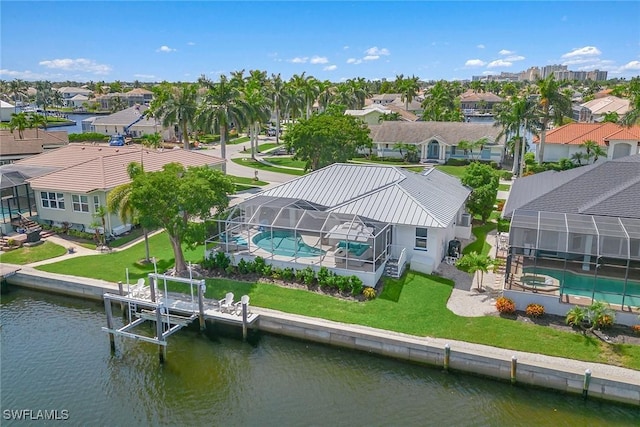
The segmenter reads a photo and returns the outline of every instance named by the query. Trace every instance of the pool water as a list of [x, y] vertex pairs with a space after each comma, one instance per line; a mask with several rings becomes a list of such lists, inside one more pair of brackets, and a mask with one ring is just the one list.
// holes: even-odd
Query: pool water
[[307, 245], [300, 236], [295, 237], [295, 233], [287, 231], [266, 231], [255, 235], [252, 239], [253, 243], [263, 249], [276, 255], [304, 257], [313, 257], [322, 255], [326, 253], [324, 250]]
[[[535, 268], [535, 273], [550, 276], [559, 280], [561, 285], [561, 293], [592, 298], [599, 301], [605, 301], [611, 304], [622, 304], [624, 294], [624, 305], [636, 306], [640, 306], [640, 283], [632, 280], [628, 280], [625, 287], [624, 280], [609, 277], [588, 275], [577, 274], [571, 271], [564, 271], [552, 269]], [[524, 268], [525, 272], [530, 273], [534, 271], [534, 268]]]

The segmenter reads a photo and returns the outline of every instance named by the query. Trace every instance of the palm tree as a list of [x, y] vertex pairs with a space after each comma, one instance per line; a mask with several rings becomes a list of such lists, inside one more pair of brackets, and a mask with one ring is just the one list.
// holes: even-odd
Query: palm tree
[[[233, 123], [238, 127], [246, 122], [246, 117], [248, 112], [248, 108], [243, 99], [239, 90], [231, 84], [225, 75], [221, 75], [219, 82], [215, 83], [212, 82], [203, 75], [199, 80], [200, 84], [207, 88], [197, 112], [197, 121], [203, 128], [210, 129], [219, 128], [220, 133], [221, 151], [222, 158], [226, 160], [226, 143], [229, 126]], [[223, 169], [226, 173], [226, 167], [223, 162]]]
[[173, 85], [165, 82], [154, 89], [156, 93], [149, 110], [151, 117], [155, 117], [160, 118], [164, 126], [173, 126], [176, 122], [180, 129], [185, 151], [189, 149], [189, 125], [195, 120], [197, 108], [197, 85], [189, 83], [180, 83]]
[[252, 70], [245, 84], [243, 93], [244, 97], [244, 101], [247, 108], [246, 115], [248, 120], [251, 145], [251, 156], [255, 161], [255, 154], [258, 144], [258, 137], [261, 123], [268, 121], [269, 117], [269, 101], [266, 92], [266, 72], [254, 70]]
[[[136, 221], [140, 221], [145, 241], [145, 261], [150, 263], [150, 254], [148, 238], [148, 230], [144, 223], [144, 219], [140, 218], [139, 214], [133, 206], [130, 199], [131, 193], [131, 183], [126, 183], [118, 186], [111, 190], [107, 197], [107, 208], [109, 212], [118, 214], [123, 224], [130, 223]], [[127, 167], [128, 176], [132, 179], [143, 171], [142, 165], [138, 163], [132, 162]], [[157, 133], [152, 135], [160, 135]]]
[[23, 132], [29, 125], [28, 119], [25, 113], [21, 112], [21, 113], [11, 113], [11, 119], [9, 123], [9, 127], [11, 134], [16, 128], [18, 131], [19, 139], [23, 139]]
[[305, 71], [300, 75], [294, 74], [291, 80], [292, 84], [300, 91], [304, 100], [305, 110], [306, 114], [305, 118], [309, 118], [311, 115], [313, 105], [320, 91], [319, 85], [319, 81], [312, 76], [305, 77]]
[[18, 98], [22, 104], [23, 102], [23, 97], [27, 96], [27, 91], [26, 93], [27, 86], [25, 81], [18, 79], [16, 79], [8, 83], [8, 87], [7, 89], [11, 92], [15, 107], [15, 111], [17, 112]]
[[[42, 105], [44, 111], [45, 121], [47, 118], [47, 107], [51, 104], [52, 90], [52, 86], [51, 82], [47, 81], [40, 81], [36, 83], [36, 88], [37, 92], [36, 97], [36, 105]], [[47, 124], [45, 122], [45, 129], [47, 128]]]
[[28, 128], [32, 129], [33, 128], [37, 129], [36, 130], [36, 138], [40, 137], [39, 136], [39, 126], [46, 126], [46, 120], [41, 114], [30, 113], [27, 118], [28, 124]]
[[272, 73], [269, 87], [269, 91], [271, 99], [272, 107], [275, 112], [276, 124], [276, 144], [279, 144], [281, 114], [285, 107], [286, 103], [286, 90], [285, 83], [282, 79], [279, 73], [276, 75]]
[[488, 141], [486, 137], [476, 141], [472, 141], [462, 140], [457, 144], [457, 147], [464, 150], [466, 155], [469, 150], [471, 156], [473, 160], [473, 149], [479, 149], [478, 156], [479, 157], [474, 160], [478, 160], [483, 147], [487, 144]]
[[162, 135], [158, 132], [154, 132], [156, 133], [145, 135], [142, 142], [143, 145], [146, 146], [153, 148], [159, 148], [162, 142]]
[[576, 152], [571, 155], [571, 160], [576, 164], [579, 166], [582, 166], [582, 162], [583, 160], [587, 160], [588, 162], [588, 158], [586, 154], [580, 151]]
[[403, 74], [399, 76], [396, 76], [396, 87], [401, 95], [401, 99], [405, 104], [405, 110], [409, 111], [408, 110], [409, 105], [413, 100], [417, 94], [420, 89], [419, 78], [413, 75], [411, 78], [403, 78]]
[[585, 151], [585, 156], [584, 158], [588, 161], [593, 158], [595, 163], [600, 157], [606, 156], [607, 152], [595, 141], [591, 140], [585, 140], [581, 145], [580, 143], [580, 148], [583, 148]]
[[456, 267], [457, 267], [466, 271], [475, 276], [479, 271], [479, 279], [477, 282], [477, 286], [478, 290], [482, 290], [483, 278], [484, 273], [488, 272], [489, 267], [492, 266], [495, 261], [487, 255], [483, 255], [474, 251], [464, 255], [456, 263]]
[[[105, 246], [106, 240], [106, 215], [108, 214], [107, 210], [104, 206], [100, 205], [92, 215], [94, 219], [91, 225], [95, 230], [95, 234], [97, 242], [99, 246]], [[102, 233], [100, 233], [98, 227], [102, 227]]]
[[122, 110], [126, 108], [126, 104], [125, 103], [120, 96], [116, 96], [112, 98], [110, 103], [111, 107], [111, 112], [114, 113]]
[[543, 163], [547, 127], [552, 120], [555, 125], [561, 125], [564, 117], [570, 115], [571, 109], [571, 100], [561, 91], [559, 83], [554, 79], [553, 75], [544, 79], [540, 79], [536, 82], [539, 94], [540, 122], [542, 127], [538, 149], [538, 159], [539, 163]]
[[537, 133], [535, 114], [535, 103], [527, 96], [513, 98], [510, 100], [497, 105], [495, 111], [495, 121], [494, 126], [501, 126], [502, 129], [496, 138], [506, 136], [508, 140], [514, 135], [513, 162], [513, 166], [512, 171], [514, 176], [522, 176], [523, 165], [521, 153], [526, 147], [526, 143], [521, 136], [521, 131], [534, 133]]
[[621, 121], [622, 124], [628, 127], [630, 127], [637, 123], [640, 119], [640, 77], [633, 77], [628, 86], [629, 95], [630, 103], [630, 108], [624, 116]]

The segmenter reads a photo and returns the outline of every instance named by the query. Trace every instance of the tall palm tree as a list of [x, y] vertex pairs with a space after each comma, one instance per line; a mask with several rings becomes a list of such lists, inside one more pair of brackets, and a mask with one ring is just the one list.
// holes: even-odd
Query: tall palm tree
[[[238, 127], [245, 124], [248, 108], [245, 103], [238, 88], [231, 84], [225, 75], [221, 75], [219, 82], [215, 83], [203, 76], [199, 79], [199, 83], [207, 89], [198, 108], [197, 115], [197, 121], [203, 128], [211, 130], [217, 127], [220, 131], [221, 153], [222, 158], [226, 160], [226, 144], [229, 127], [232, 123]], [[223, 168], [226, 173], [226, 166], [223, 162]]]
[[197, 85], [190, 83], [180, 83], [173, 85], [166, 82], [155, 88], [156, 93], [150, 107], [150, 116], [159, 118], [162, 122], [164, 126], [172, 126], [177, 123], [180, 129], [185, 150], [189, 150], [189, 127], [194, 121], [196, 117], [197, 107]]
[[456, 263], [456, 266], [465, 270], [471, 274], [478, 276], [477, 285], [478, 290], [482, 289], [483, 283], [483, 275], [488, 272], [489, 267], [495, 262], [491, 257], [473, 251], [468, 254], [463, 255]]
[[313, 105], [319, 93], [319, 81], [312, 76], [305, 76], [305, 71], [300, 75], [294, 74], [291, 80], [292, 84], [301, 92], [304, 102], [306, 118], [308, 119], [311, 115]]
[[23, 131], [28, 127], [29, 123], [25, 113], [21, 112], [21, 113], [11, 113], [11, 119], [9, 123], [9, 127], [11, 134], [16, 128], [18, 131], [19, 139], [23, 139]]
[[8, 83], [8, 90], [11, 94], [11, 96], [14, 102], [15, 108], [16, 113], [19, 99], [22, 105], [24, 99], [27, 95], [27, 83], [20, 79], [16, 79]]
[[[37, 92], [36, 97], [36, 105], [42, 105], [43, 107], [45, 119], [46, 121], [47, 115], [47, 106], [51, 105], [52, 93], [52, 86], [51, 82], [47, 81], [39, 81], [35, 83]], [[47, 124], [45, 122], [45, 129], [47, 128]]]
[[541, 134], [538, 149], [538, 159], [539, 163], [543, 163], [546, 134], [547, 128], [551, 121], [556, 125], [561, 125], [564, 116], [569, 116], [571, 111], [571, 100], [562, 91], [558, 82], [554, 79], [553, 75], [544, 79], [540, 79], [536, 82], [539, 96], [538, 100], [540, 112]]
[[640, 77], [635, 77], [629, 82], [628, 89], [628, 94], [630, 101], [630, 108], [626, 114], [623, 117], [621, 121], [622, 124], [628, 127], [632, 126], [640, 121]]
[[244, 100], [247, 109], [246, 114], [249, 127], [249, 132], [251, 143], [251, 157], [255, 160], [255, 154], [258, 144], [258, 138], [261, 124], [269, 120], [269, 100], [267, 96], [266, 83], [267, 79], [266, 72], [256, 70], [252, 70], [245, 83], [243, 92]]
[[42, 126], [46, 126], [46, 120], [42, 115], [34, 113], [32, 113], [28, 115], [27, 120], [28, 124], [28, 128], [35, 128], [36, 130], [36, 138], [40, 137], [39, 136], [39, 128], [42, 124]]
[[401, 99], [405, 104], [405, 110], [408, 111], [408, 107], [415, 97], [420, 89], [419, 82], [419, 77], [413, 76], [410, 78], [403, 78], [401, 74], [400, 76], [396, 76], [396, 87], [401, 95]]
[[271, 104], [275, 113], [276, 123], [276, 143], [279, 144], [280, 130], [281, 112], [285, 109], [287, 92], [285, 83], [282, 79], [280, 73], [276, 74], [272, 74], [271, 77], [269, 87], [269, 91], [271, 99]]
[[505, 136], [507, 140], [514, 138], [513, 159], [514, 159], [512, 171], [515, 176], [521, 176], [523, 169], [523, 155], [520, 153], [526, 149], [526, 143], [521, 136], [521, 131], [527, 132], [536, 133], [537, 129], [535, 125], [536, 120], [535, 103], [527, 96], [522, 96], [513, 98], [496, 106], [495, 122], [494, 125], [503, 127], [497, 137]]
[[[140, 222], [145, 240], [145, 261], [150, 263], [150, 254], [148, 238], [148, 229], [145, 225], [144, 219], [139, 217], [139, 213], [132, 204], [130, 199], [131, 193], [131, 183], [129, 182], [116, 187], [109, 192], [107, 198], [107, 210], [111, 213], [117, 213], [123, 224], [136, 222]], [[133, 162], [127, 166], [127, 172], [130, 179], [132, 179], [139, 174], [144, 173], [142, 164]], [[155, 135], [160, 135], [156, 133]]]

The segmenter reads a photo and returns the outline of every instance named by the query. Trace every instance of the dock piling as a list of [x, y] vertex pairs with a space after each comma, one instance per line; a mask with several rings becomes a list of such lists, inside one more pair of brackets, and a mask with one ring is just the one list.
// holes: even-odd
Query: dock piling
[[247, 337], [247, 326], [248, 310], [249, 296], [244, 294], [241, 298], [242, 312], [242, 330], [243, 340], [246, 341]]
[[[111, 302], [108, 298], [104, 298], [105, 311], [107, 316], [107, 326], [109, 330], [113, 330], [113, 326], [114, 326]], [[110, 349], [112, 353], [115, 352], [115, 337], [113, 333], [109, 332]]]
[[[123, 284], [122, 281], [118, 281], [118, 288], [119, 294], [120, 296], [124, 296]], [[125, 305], [124, 301], [121, 300], [120, 303], [120, 308], [123, 315], [124, 317], [125, 311]]]
[[582, 395], [584, 399], [586, 399], [588, 395], [588, 391], [591, 378], [591, 372], [590, 368], [585, 370], [584, 378]]
[[449, 370], [450, 359], [451, 347], [449, 343], [446, 343], [444, 349], [444, 370], [447, 371]]
[[150, 294], [152, 303], [153, 302], [156, 302], [156, 283], [157, 279], [154, 276], [150, 275], [149, 276]]
[[199, 321], [200, 331], [203, 332], [206, 326], [205, 324], [204, 309], [204, 295], [206, 287], [204, 279], [202, 280], [198, 287], [198, 294], [199, 316]]
[[511, 364], [510, 377], [511, 384], [515, 384], [516, 383], [517, 363], [517, 357], [514, 355], [511, 360]]
[[159, 356], [159, 360], [161, 364], [165, 362], [165, 352], [166, 346], [161, 344], [164, 340], [164, 328], [162, 318], [162, 312], [164, 308], [163, 306], [158, 306], [156, 309], [156, 322], [157, 338], [159, 342], [158, 346]]

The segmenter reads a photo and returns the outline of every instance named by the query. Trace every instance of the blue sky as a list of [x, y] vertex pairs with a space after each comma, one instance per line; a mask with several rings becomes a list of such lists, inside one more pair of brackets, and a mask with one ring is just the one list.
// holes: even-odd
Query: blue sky
[[465, 2], [337, 1], [315, 2], [221, 2], [129, 1], [96, 2], [28, 1], [14, 2], [1, 0], [0, 79], [103, 81], [195, 81], [202, 73], [215, 80], [220, 74], [243, 69], [258, 69], [281, 74], [284, 79], [303, 72], [322, 80], [341, 81], [348, 78], [393, 79], [399, 74], [418, 76], [422, 79], [470, 79], [474, 75], [522, 71], [531, 66], [566, 64], [570, 70], [607, 70], [610, 78], [619, 77], [629, 78], [640, 75], [640, 1], [607, 2], [573, 1]]

